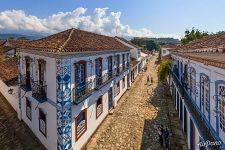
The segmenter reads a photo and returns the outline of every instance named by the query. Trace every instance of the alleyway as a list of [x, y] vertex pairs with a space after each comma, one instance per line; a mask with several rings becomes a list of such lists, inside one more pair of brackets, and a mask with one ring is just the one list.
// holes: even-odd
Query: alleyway
[[33, 149], [37, 150], [41, 150], [45, 149], [40, 143], [37, 139], [33, 134], [30, 129], [26, 126], [24, 122], [18, 120], [16, 112], [13, 109], [7, 102], [0, 92], [0, 149], [5, 150], [29, 150]]
[[[168, 114], [168, 105], [163, 98], [163, 86], [158, 83], [157, 74], [157, 65], [155, 65], [156, 57], [155, 55], [149, 62], [147, 71], [142, 73], [137, 77], [130, 90], [127, 91], [120, 100], [113, 114], [108, 116], [103, 122], [93, 136], [86, 145], [84, 149], [92, 150], [106, 149], [104, 150], [115, 149], [119, 150], [124, 149], [134, 150], [138, 149], [149, 150], [160, 150], [161, 148], [158, 142], [158, 137], [156, 129], [158, 125], [162, 124], [167, 127], [169, 123]], [[154, 84], [150, 86], [146, 84], [147, 80], [147, 75], [153, 77]]]

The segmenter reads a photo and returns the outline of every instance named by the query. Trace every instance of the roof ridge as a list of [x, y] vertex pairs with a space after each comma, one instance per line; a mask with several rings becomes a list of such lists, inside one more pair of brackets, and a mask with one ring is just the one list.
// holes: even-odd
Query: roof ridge
[[62, 45], [62, 46], [58, 49], [63, 50], [65, 46], [71, 38], [72, 35], [74, 31], [74, 28], [72, 28], [70, 33], [67, 39]]

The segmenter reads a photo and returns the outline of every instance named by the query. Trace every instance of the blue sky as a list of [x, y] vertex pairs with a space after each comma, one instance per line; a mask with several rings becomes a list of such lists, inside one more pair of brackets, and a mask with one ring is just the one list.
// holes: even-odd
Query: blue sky
[[[164, 0], [63, 0], [59, 1], [55, 0], [39, 0], [35, 1], [29, 0], [2, 0], [0, 7], [0, 13], [4, 13], [5, 11], [20, 10], [24, 11], [25, 14], [35, 16], [39, 19], [44, 19], [49, 17], [60, 12], [71, 12], [77, 8], [87, 8], [87, 9], [84, 15], [87, 16], [92, 16], [93, 12], [96, 8], [108, 8], [106, 11], [106, 15], [109, 16], [111, 12], [122, 12], [119, 20], [122, 25], [128, 25], [130, 29], [135, 30], [135, 36], [137, 31], [142, 31], [141, 29], [145, 28], [154, 33], [153, 36], [159, 34], [159, 36], [176, 35], [182, 36], [185, 29], [195, 27], [201, 30], [205, 30], [211, 32], [215, 32], [220, 31], [225, 29], [225, 1], [223, 0]], [[5, 24], [1, 23], [3, 15], [0, 14], [0, 28], [0, 32], [6, 30]], [[23, 30], [27, 30], [22, 28], [17, 29], [13, 28], [12, 31]], [[101, 32], [105, 32], [102, 29]], [[107, 29], [109, 28], [107, 25]]]

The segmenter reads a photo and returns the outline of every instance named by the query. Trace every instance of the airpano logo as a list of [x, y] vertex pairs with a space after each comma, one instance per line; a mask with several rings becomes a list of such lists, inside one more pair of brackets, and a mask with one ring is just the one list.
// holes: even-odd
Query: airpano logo
[[198, 143], [199, 146], [202, 147], [214, 146], [218, 146], [221, 145], [221, 141], [212, 141], [206, 140], [208, 141]]

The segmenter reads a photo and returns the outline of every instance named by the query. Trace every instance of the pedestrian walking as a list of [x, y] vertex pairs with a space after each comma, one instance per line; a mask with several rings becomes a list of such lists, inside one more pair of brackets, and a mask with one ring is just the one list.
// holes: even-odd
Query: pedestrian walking
[[160, 125], [158, 128], [159, 144], [160, 142], [161, 147], [163, 147], [163, 131], [164, 133], [163, 125]]
[[150, 76], [148, 74], [147, 79], [147, 85], [150, 81]]
[[153, 77], [151, 77], [151, 83], [153, 83]]
[[166, 150], [170, 149], [169, 148], [169, 138], [170, 132], [169, 134], [168, 128], [165, 128], [164, 133], [164, 137], [165, 141], [164, 139], [165, 142], [165, 146]]

